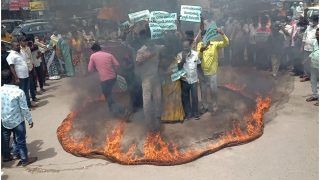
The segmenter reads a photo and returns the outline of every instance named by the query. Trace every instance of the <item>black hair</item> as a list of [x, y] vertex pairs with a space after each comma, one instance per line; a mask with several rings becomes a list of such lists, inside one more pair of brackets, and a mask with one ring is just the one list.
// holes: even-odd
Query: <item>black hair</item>
[[261, 24], [265, 24], [264, 25], [268, 23], [269, 20], [268, 16], [264, 15], [261, 17]]
[[19, 44], [19, 40], [14, 39], [14, 40], [11, 41], [11, 45], [13, 46], [15, 44]]
[[185, 31], [185, 33], [186, 37], [190, 38], [194, 38], [194, 31], [188, 30], [189, 31]]
[[207, 30], [203, 30], [201, 33], [201, 36], [204, 36], [205, 35]]
[[142, 36], [147, 36], [147, 33], [145, 29], [144, 29], [140, 31], [139, 32], [139, 36], [144, 37]]
[[193, 39], [187, 38], [183, 38], [182, 41], [182, 43], [187, 42], [185, 41], [189, 42], [189, 45], [192, 45], [193, 41]]
[[27, 37], [26, 36], [22, 36], [18, 38], [18, 42], [26, 42], [27, 41]]
[[1, 78], [2, 84], [11, 84], [12, 82], [12, 78], [13, 80], [12, 75], [10, 71], [4, 71], [2, 72], [1, 73]]
[[311, 19], [312, 22], [314, 22], [318, 23], [319, 21], [319, 16], [317, 15], [312, 15], [310, 19]]
[[91, 47], [91, 50], [95, 51], [93, 52], [101, 51], [101, 48], [99, 44], [98, 43], [94, 43]]

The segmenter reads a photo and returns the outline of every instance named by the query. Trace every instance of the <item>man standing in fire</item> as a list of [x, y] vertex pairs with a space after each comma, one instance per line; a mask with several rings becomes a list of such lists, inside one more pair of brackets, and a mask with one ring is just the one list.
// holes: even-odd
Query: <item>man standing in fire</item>
[[[203, 99], [208, 106], [209, 108], [210, 113], [211, 112], [215, 112], [218, 108], [217, 101], [218, 95], [217, 97], [218, 88], [217, 84], [218, 64], [218, 55], [219, 49], [223, 48], [229, 45], [229, 40], [228, 38], [221, 29], [217, 29], [217, 32], [222, 36], [223, 40], [221, 41], [211, 41], [206, 45], [204, 45], [201, 41], [198, 45], [198, 48], [197, 48], [201, 61], [201, 66], [204, 74], [205, 80], [204, 80], [206, 91], [205, 90], [205, 95], [202, 95]], [[210, 96], [210, 100], [206, 96], [209, 92]], [[210, 103], [211, 107], [209, 107]]]
[[[163, 45], [159, 45], [152, 41], [146, 41], [144, 45], [137, 51], [136, 60], [136, 70], [138, 74], [142, 80], [143, 107], [145, 119], [149, 125], [152, 130], [158, 130], [160, 122], [161, 116], [161, 82], [159, 76], [158, 70], [159, 64], [159, 57], [160, 53], [163, 48]], [[150, 39], [150, 33], [145, 34], [145, 38]]]
[[[188, 39], [185, 39], [182, 41], [183, 51], [178, 54], [177, 57], [178, 68], [179, 70], [183, 68], [186, 72], [186, 74], [182, 79], [181, 77], [182, 97], [182, 102], [186, 117], [185, 119], [188, 120], [193, 117], [197, 120], [199, 120], [200, 119], [198, 107], [198, 74], [197, 70], [198, 66], [200, 68], [201, 61], [199, 59], [198, 53], [192, 49], [191, 44], [192, 46], [192, 40]], [[190, 104], [190, 95], [191, 97], [192, 102]]]
[[117, 69], [118, 71], [120, 65], [119, 63], [113, 55], [102, 51], [100, 45], [96, 43], [94, 43], [91, 48], [94, 53], [91, 55], [90, 60], [88, 66], [88, 71], [92, 73], [95, 69], [98, 71], [101, 83], [101, 85], [102, 91], [108, 104], [109, 108], [110, 111], [118, 115], [123, 114], [124, 112], [123, 108], [116, 104], [113, 99], [112, 95], [112, 91], [114, 84], [115, 86], [117, 75]]

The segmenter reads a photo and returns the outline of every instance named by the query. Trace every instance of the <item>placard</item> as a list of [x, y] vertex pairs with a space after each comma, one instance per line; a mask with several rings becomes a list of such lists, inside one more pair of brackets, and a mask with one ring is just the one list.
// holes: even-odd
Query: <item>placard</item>
[[30, 2], [30, 10], [33, 11], [44, 11], [46, 8], [46, 2], [42, 1], [33, 1], [35, 2]]
[[149, 23], [149, 26], [151, 34], [151, 39], [158, 39], [163, 38], [164, 34], [164, 30], [158, 25], [160, 24], [154, 23]]
[[10, 0], [9, 5], [9, 10], [12, 11], [19, 11], [20, 9], [20, 4], [19, 0]]
[[186, 75], [186, 71], [184, 69], [180, 69], [182, 70], [179, 70], [175, 72], [171, 75], [171, 79], [173, 82], [178, 80], [185, 75]]
[[201, 22], [201, 14], [202, 8], [199, 6], [193, 6], [185, 5], [181, 5], [181, 9], [180, 14], [181, 15], [180, 19], [181, 21], [196, 22]]
[[148, 10], [144, 10], [142, 11], [137, 12], [129, 14], [128, 14], [130, 21], [134, 23], [145, 20], [149, 20], [150, 16], [150, 11]]
[[218, 37], [219, 37], [219, 33], [217, 31], [217, 26], [215, 22], [213, 22], [209, 27], [206, 32], [206, 33], [203, 38], [203, 41], [204, 45], [205, 45], [212, 40]]
[[177, 28], [176, 22], [177, 18], [177, 13], [170, 13], [163, 11], [154, 11], [150, 13], [150, 20], [148, 20], [152, 23], [156, 23], [164, 30], [176, 30]]

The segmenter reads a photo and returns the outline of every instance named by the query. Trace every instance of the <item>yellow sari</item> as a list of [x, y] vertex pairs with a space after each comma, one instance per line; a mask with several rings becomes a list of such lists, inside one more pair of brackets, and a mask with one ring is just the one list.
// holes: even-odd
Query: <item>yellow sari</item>
[[168, 74], [162, 86], [162, 101], [163, 109], [161, 117], [161, 121], [166, 122], [182, 122], [184, 119], [185, 114], [184, 111], [182, 104], [181, 93], [181, 87], [180, 80], [179, 80], [172, 82], [171, 77], [172, 69], [178, 64], [174, 63], [169, 66], [167, 74]]

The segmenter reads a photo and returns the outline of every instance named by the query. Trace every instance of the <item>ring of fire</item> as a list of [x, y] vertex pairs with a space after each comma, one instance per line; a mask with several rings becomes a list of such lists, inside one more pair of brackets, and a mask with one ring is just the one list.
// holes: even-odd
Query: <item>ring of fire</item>
[[[293, 87], [293, 79], [289, 74], [284, 74], [276, 79], [272, 78], [268, 73], [255, 70], [251, 70], [243, 68], [224, 68], [221, 72], [221, 85], [218, 92], [219, 96], [218, 102], [219, 112], [213, 114], [205, 113], [199, 121], [192, 120], [181, 123], [162, 123], [159, 132], [149, 132], [147, 128], [141, 126], [140, 116], [130, 117], [131, 124], [121, 119], [111, 118], [105, 108], [106, 107], [104, 98], [91, 98], [81, 99], [82, 104], [77, 103], [77, 108], [70, 113], [63, 121], [57, 130], [57, 135], [58, 139], [65, 151], [76, 156], [105, 159], [114, 162], [125, 165], [140, 165], [145, 164], [166, 166], [184, 164], [227, 147], [238, 145], [250, 142], [262, 136], [265, 122], [264, 117], [265, 113], [270, 109], [272, 100], [272, 107], [276, 108], [286, 102]], [[125, 104], [124, 99], [129, 99], [124, 94], [120, 94], [119, 97], [115, 97], [117, 101]], [[267, 116], [269, 121], [276, 112], [272, 110]], [[92, 94], [93, 89], [86, 90]], [[98, 97], [99, 93], [93, 96]], [[82, 86], [77, 89], [83, 89]]]
[[[58, 138], [61, 144], [66, 151], [77, 156], [93, 157], [99, 155], [104, 157], [114, 162], [127, 165], [138, 165], [142, 164], [163, 165], [176, 165], [190, 162], [204, 155], [215, 152], [223, 148], [249, 142], [259, 137], [263, 134], [264, 123], [263, 118], [265, 112], [269, 109], [271, 102], [271, 98], [266, 98], [258, 97], [256, 100], [256, 106], [253, 112], [243, 117], [243, 121], [246, 121], [246, 128], [241, 128], [239, 124], [234, 124], [231, 130], [219, 135], [214, 143], [210, 142], [201, 147], [192, 147], [182, 150], [173, 142], [168, 142], [162, 137], [160, 132], [156, 133], [149, 133], [146, 137], [143, 144], [143, 153], [139, 155], [136, 154], [136, 144], [131, 144], [127, 150], [121, 149], [121, 143], [126, 123], [120, 120], [117, 122], [114, 128], [106, 137], [102, 147], [92, 147], [92, 138], [87, 136], [79, 139], [73, 138], [71, 134], [73, 123], [81, 111], [91, 104], [101, 100], [101, 98], [93, 100], [88, 100], [83, 106], [83, 108], [69, 114], [57, 131]], [[227, 87], [231, 88], [228, 84]]]

